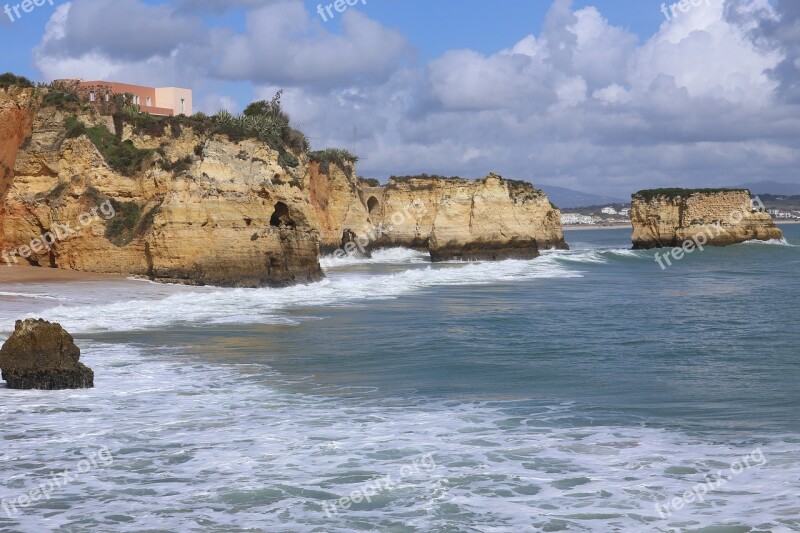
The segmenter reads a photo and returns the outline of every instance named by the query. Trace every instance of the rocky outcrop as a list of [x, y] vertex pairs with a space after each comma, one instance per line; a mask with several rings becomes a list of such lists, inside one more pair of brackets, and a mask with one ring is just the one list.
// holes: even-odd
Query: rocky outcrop
[[293, 168], [285, 163], [286, 155], [253, 138], [231, 140], [228, 135], [208, 133], [189, 119], [143, 130], [84, 106], [43, 106], [33, 114], [32, 135], [16, 156], [15, 176], [0, 210], [0, 245], [11, 252], [2, 261], [95, 272], [145, 276], [152, 280], [240, 287], [278, 286], [316, 281], [323, 277], [318, 261], [319, 247], [315, 213], [301, 184], [308, 162], [301, 153]]
[[59, 324], [34, 319], [16, 321], [14, 333], [4, 344], [0, 350], [0, 366], [2, 377], [10, 389], [40, 389], [47, 390], [89, 388], [93, 387], [94, 372], [90, 368], [79, 362], [80, 350], [75, 344], [73, 339]]
[[385, 246], [402, 246], [429, 250], [433, 261], [524, 259], [537, 257], [540, 250], [551, 248], [566, 249], [559, 213], [543, 192], [534, 188], [530, 183], [506, 179], [491, 173], [485, 178], [475, 181], [463, 179], [424, 176], [416, 177], [392, 178], [385, 187], [364, 189], [363, 194], [371, 219], [381, 225], [383, 235], [378, 242]]
[[700, 240], [710, 246], [724, 246], [751, 240], [766, 240], [782, 238], [782, 232], [776, 227], [769, 214], [761, 210], [751, 199], [750, 192], [746, 190], [706, 189], [657, 189], [638, 192], [632, 196], [631, 219], [633, 227], [633, 249], [645, 249], [661, 247], [678, 247], [690, 240]]

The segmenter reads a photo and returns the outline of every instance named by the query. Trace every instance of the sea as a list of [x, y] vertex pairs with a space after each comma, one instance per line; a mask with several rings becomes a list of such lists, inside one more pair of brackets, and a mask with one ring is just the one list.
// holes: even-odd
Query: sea
[[381, 250], [370, 259], [332, 259], [324, 282], [287, 288], [237, 289], [168, 285], [133, 279], [112, 279], [16, 283], [0, 282], [0, 340], [10, 336], [16, 319], [35, 317], [58, 322], [73, 335], [96, 379], [93, 389], [61, 391], [0, 390], [0, 531], [127, 532], [618, 532], [642, 531], [727, 533], [800, 531], [800, 225], [783, 225], [785, 239], [696, 250], [662, 270], [651, 251], [631, 251], [630, 229], [565, 232], [570, 251], [549, 251], [531, 261], [431, 264], [424, 253], [403, 249]]

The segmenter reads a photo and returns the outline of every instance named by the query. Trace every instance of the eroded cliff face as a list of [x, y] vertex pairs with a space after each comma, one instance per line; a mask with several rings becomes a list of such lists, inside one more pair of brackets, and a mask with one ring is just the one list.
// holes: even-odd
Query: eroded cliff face
[[535, 257], [543, 247], [565, 248], [559, 213], [541, 192], [529, 185], [493, 175], [478, 181], [429, 177], [393, 180], [385, 187], [371, 187], [356, 178], [353, 158], [340, 150], [296, 154], [287, 147], [255, 140], [220, 122], [211, 128], [200, 118], [162, 122], [145, 116], [100, 114], [96, 109], [59, 95], [14, 89], [0, 93], [0, 110], [3, 114], [3, 160], [15, 175], [3, 174], [3, 200], [0, 206], [0, 247], [3, 251], [2, 262], [147, 277], [151, 280], [247, 287], [276, 286], [315, 281], [323, 277], [318, 255], [343, 250], [350, 253], [386, 246], [405, 246], [429, 250], [433, 261], [453, 259], [480, 260]]
[[31, 124], [34, 112], [33, 89], [23, 89], [11, 87], [6, 89], [0, 88], [0, 202], [1, 202], [12, 182], [13, 172], [17, 154], [20, 147], [31, 133]]
[[385, 246], [403, 246], [429, 250], [433, 261], [460, 260], [497, 260], [513, 258], [525, 259], [537, 257], [541, 249], [554, 248], [566, 249], [560, 218], [559, 210], [554, 208], [544, 193], [536, 189], [529, 183], [505, 179], [492, 173], [485, 178], [475, 181], [463, 179], [430, 177], [394, 178], [382, 189], [373, 188], [362, 190], [371, 219], [382, 226], [384, 234], [379, 243]]
[[359, 185], [355, 176], [355, 165], [350, 163], [322, 165], [317, 162], [310, 162], [304, 184], [315, 213], [320, 235], [320, 251], [324, 254], [330, 254], [351, 242], [369, 240], [368, 233], [373, 224], [359, 192]]
[[755, 239], [762, 240], [782, 238], [782, 233], [776, 226], [769, 215], [754, 208], [749, 191], [741, 190], [697, 191], [689, 190], [639, 191], [632, 196], [631, 219], [633, 227], [633, 245], [635, 249], [645, 249], [661, 247], [677, 247], [700, 236], [711, 246], [723, 246]]
[[153, 280], [246, 287], [275, 286], [314, 281], [323, 277], [318, 261], [319, 247], [314, 211], [294, 171], [281, 168], [278, 152], [256, 140], [230, 141], [226, 136], [201, 134], [188, 127], [153, 135], [135, 134], [130, 126], [123, 127], [122, 139], [144, 154], [137, 169], [125, 175], [111, 167], [87, 134], [67, 136], [65, 122], [73, 115], [87, 128], [105, 128], [115, 131], [112, 118], [98, 115], [94, 110], [63, 111], [47, 106], [35, 114], [31, 138], [17, 156], [14, 179], [8, 191], [0, 213], [0, 244], [7, 252], [2, 261], [86, 271], [146, 276]]

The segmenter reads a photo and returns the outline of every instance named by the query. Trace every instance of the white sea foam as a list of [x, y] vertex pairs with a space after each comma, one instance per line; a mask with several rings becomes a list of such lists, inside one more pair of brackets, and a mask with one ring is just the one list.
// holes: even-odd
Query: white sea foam
[[[143, 298], [139, 296], [134, 299], [110, 303], [95, 301], [90, 305], [62, 306], [35, 312], [36, 316], [60, 323], [71, 332], [128, 331], [179, 325], [196, 325], [230, 323], [293, 323], [284, 314], [285, 310], [324, 306], [342, 306], [370, 300], [395, 298], [410, 293], [438, 286], [475, 285], [552, 278], [580, 277], [581, 274], [560, 264], [552, 255], [529, 261], [515, 260], [457, 265], [409, 265], [408, 269], [392, 274], [331, 273], [327, 279], [314, 284], [275, 289], [234, 289], [175, 287], [174, 293], [162, 298], [165, 286], [151, 287], [160, 297]], [[0, 326], [1, 330], [10, 331], [14, 325], [9, 316]]]
[[635, 259], [647, 258], [647, 252], [633, 250], [621, 248], [603, 248], [591, 247], [589, 248], [580, 248], [568, 251], [562, 251], [550, 252], [549, 256], [553, 257], [560, 261], [571, 263], [605, 264], [612, 260], [619, 258], [637, 258]]
[[[84, 453], [107, 445], [114, 464], [82, 474], [79, 481], [54, 490], [50, 500], [36, 502], [5, 523], [8, 530], [39, 531], [63, 529], [133, 531], [152, 529], [179, 531], [198, 529], [217, 531], [247, 529], [273, 531], [354, 531], [370, 523], [374, 530], [438, 531], [445, 530], [504, 531], [560, 530], [581, 531], [669, 531], [673, 528], [700, 530], [725, 523], [732, 530], [788, 531], [797, 525], [800, 457], [796, 436], [733, 446], [662, 429], [603, 425], [575, 428], [569, 422], [577, 413], [575, 404], [408, 401], [393, 399], [357, 401], [339, 397], [285, 392], [285, 384], [261, 365], [221, 366], [182, 360], [180, 354], [162, 352], [157, 358], [129, 346], [91, 344], [84, 348], [82, 360], [96, 369], [96, 389], [73, 391], [3, 391], [0, 402], [6, 435], [1, 463], [0, 498], [11, 499], [34, 488], [56, 471], [74, 468]], [[654, 504], [678, 497], [759, 446], [766, 461], [730, 479], [722, 490], [709, 492], [703, 502], [693, 502], [666, 520], [659, 517]], [[412, 473], [401, 486], [328, 517], [323, 504], [348, 495], [369, 480], [397, 473], [424, 454], [431, 454], [435, 466]]]
[[768, 245], [779, 246], [796, 247], [796, 245], [790, 244], [784, 237], [779, 239], [761, 240], [754, 239], [746, 241], [739, 244], [745, 244]]
[[397, 247], [393, 248], [382, 249], [372, 252], [372, 257], [368, 258], [360, 257], [356, 255], [341, 257], [341, 258], [331, 255], [327, 255], [320, 258], [320, 262], [325, 269], [330, 269], [352, 265], [373, 264], [411, 264], [430, 263], [430, 254], [406, 248]]
[[57, 300], [64, 299], [59, 297], [42, 294], [32, 293], [12, 292], [0, 291], [0, 296], [19, 297], [25, 298], [40, 299], [53, 300]]

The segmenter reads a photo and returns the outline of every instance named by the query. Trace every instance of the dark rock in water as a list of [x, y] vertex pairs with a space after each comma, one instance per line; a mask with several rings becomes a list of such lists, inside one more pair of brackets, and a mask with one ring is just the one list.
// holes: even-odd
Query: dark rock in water
[[56, 323], [52, 323], [39, 319], [16, 320], [14, 333], [5, 343], [0, 350], [0, 367], [3, 377], [10, 389], [40, 389], [47, 390], [89, 388], [93, 387], [94, 374], [91, 369], [79, 362], [80, 350], [75, 344], [72, 336]]

